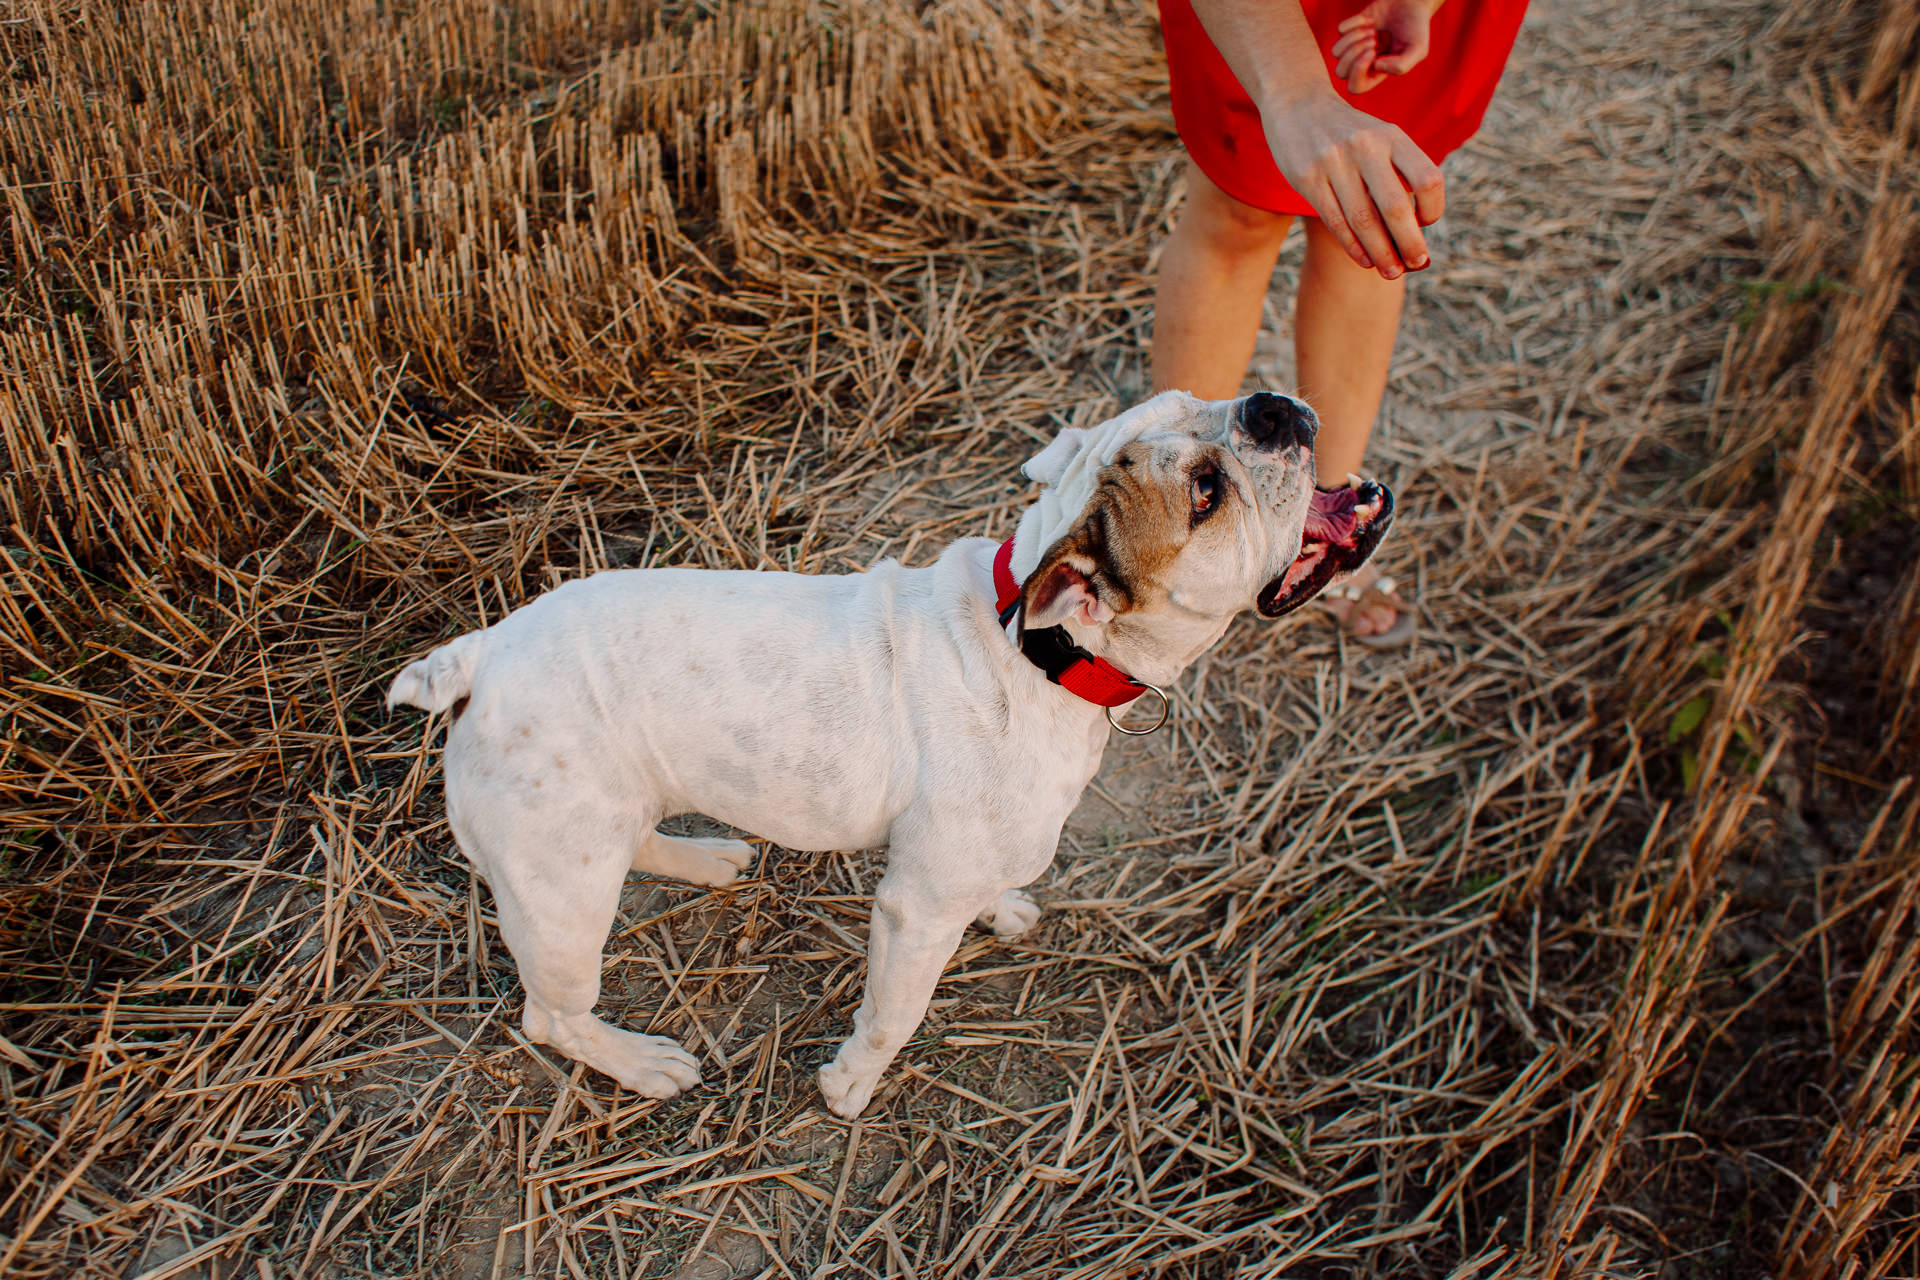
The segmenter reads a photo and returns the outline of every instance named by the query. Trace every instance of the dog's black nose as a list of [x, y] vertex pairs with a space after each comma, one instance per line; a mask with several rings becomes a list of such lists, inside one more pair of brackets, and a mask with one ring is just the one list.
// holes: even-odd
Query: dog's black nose
[[1243, 402], [1240, 412], [1242, 429], [1256, 446], [1263, 449], [1277, 449], [1293, 446], [1310, 447], [1317, 431], [1317, 421], [1310, 408], [1290, 397], [1262, 392], [1251, 395]]

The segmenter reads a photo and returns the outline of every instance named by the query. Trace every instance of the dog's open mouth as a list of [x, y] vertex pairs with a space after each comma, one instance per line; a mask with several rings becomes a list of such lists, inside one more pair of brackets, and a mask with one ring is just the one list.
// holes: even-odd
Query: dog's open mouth
[[1391, 490], [1373, 480], [1351, 482], [1345, 488], [1313, 491], [1299, 554], [1282, 575], [1268, 583], [1256, 599], [1259, 613], [1267, 618], [1279, 617], [1301, 606], [1326, 587], [1335, 577], [1357, 570], [1371, 554], [1392, 521], [1394, 506]]

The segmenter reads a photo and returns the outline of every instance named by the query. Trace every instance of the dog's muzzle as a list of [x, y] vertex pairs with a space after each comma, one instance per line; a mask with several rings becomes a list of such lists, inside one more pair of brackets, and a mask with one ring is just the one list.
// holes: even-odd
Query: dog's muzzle
[[1289, 448], [1310, 449], [1317, 433], [1318, 420], [1312, 409], [1304, 403], [1291, 397], [1261, 391], [1246, 397], [1240, 404], [1238, 411], [1238, 428], [1257, 451], [1276, 451]]

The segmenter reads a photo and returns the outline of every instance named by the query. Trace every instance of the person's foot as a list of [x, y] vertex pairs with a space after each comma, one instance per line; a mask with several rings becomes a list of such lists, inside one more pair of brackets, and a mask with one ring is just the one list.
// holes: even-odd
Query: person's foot
[[1372, 648], [1390, 648], [1407, 644], [1416, 628], [1412, 605], [1397, 594], [1395, 581], [1369, 563], [1347, 581], [1330, 587], [1320, 597], [1338, 624], [1356, 642]]

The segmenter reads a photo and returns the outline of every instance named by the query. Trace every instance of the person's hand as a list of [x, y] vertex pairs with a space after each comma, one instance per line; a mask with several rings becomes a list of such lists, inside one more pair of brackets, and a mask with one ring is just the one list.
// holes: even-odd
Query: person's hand
[[1336, 61], [1336, 76], [1346, 81], [1350, 93], [1363, 94], [1383, 82], [1387, 75], [1402, 75], [1424, 60], [1428, 54], [1431, 18], [1438, 5], [1434, 0], [1374, 0], [1361, 11], [1342, 21], [1331, 54]]
[[1421, 227], [1437, 222], [1444, 210], [1444, 184], [1440, 169], [1401, 129], [1352, 107], [1323, 82], [1323, 88], [1301, 100], [1260, 111], [1267, 140], [1281, 174], [1314, 209], [1325, 227], [1356, 262], [1390, 280], [1429, 265], [1430, 257]]

